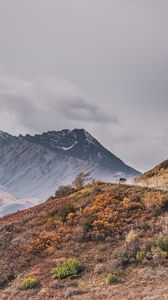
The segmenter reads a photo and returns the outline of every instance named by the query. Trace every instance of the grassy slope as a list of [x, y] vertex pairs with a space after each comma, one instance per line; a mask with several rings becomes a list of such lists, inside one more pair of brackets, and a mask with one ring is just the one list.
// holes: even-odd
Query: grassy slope
[[[70, 299], [148, 299], [167, 299], [168, 291], [167, 283], [168, 277], [167, 270], [168, 262], [165, 256], [153, 247], [153, 241], [160, 235], [168, 235], [168, 221], [165, 202], [168, 198], [168, 193], [153, 189], [131, 186], [98, 183], [87, 187], [65, 198], [54, 199], [32, 208], [0, 219], [0, 273], [1, 299], [17, 300], [26, 299], [65, 299], [69, 291], [75, 294]], [[75, 257], [80, 261], [84, 269], [79, 278], [69, 278], [62, 280], [53, 280], [50, 270], [66, 258]], [[29, 276], [35, 276], [39, 282], [38, 288], [22, 292], [19, 288], [22, 280]], [[123, 253], [131, 251], [129, 247], [145, 249], [145, 255], [141, 261], [132, 256], [126, 261]], [[110, 286], [105, 282], [105, 278], [108, 273], [114, 271], [118, 273], [121, 281], [114, 285]], [[126, 238], [131, 229], [136, 230], [137, 236], [133, 242], [126, 243]]]

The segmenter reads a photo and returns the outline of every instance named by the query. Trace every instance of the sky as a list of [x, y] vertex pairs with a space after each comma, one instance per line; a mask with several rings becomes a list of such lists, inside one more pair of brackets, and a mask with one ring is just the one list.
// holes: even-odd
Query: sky
[[168, 159], [168, 124], [167, 120], [168, 104], [168, 0], [162, 0], [4, 0], [0, 0], [0, 129], [11, 134], [39, 133], [50, 130], [84, 128], [96, 137], [102, 144], [128, 164], [142, 171], [146, 171], [165, 159]]

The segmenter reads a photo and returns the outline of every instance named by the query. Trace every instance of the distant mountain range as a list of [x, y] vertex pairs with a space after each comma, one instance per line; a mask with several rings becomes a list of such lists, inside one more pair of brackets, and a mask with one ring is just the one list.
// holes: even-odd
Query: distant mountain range
[[108, 181], [116, 180], [117, 177], [124, 177], [129, 178], [140, 174], [138, 171], [128, 166], [121, 160], [105, 148], [91, 135], [83, 129], [78, 129], [70, 130], [66, 129], [61, 131], [51, 131], [38, 135], [28, 135], [16, 137], [4, 132], [0, 131], [0, 184], [5, 187], [17, 198], [36, 198], [43, 200], [52, 195], [59, 185], [65, 185], [71, 183], [75, 176], [81, 172], [90, 172], [92, 178]]
[[18, 199], [5, 188], [6, 187], [0, 186], [0, 217], [1, 217], [5, 215], [10, 214], [19, 210], [23, 210], [27, 208], [31, 207], [38, 204], [38, 200], [29, 198]]

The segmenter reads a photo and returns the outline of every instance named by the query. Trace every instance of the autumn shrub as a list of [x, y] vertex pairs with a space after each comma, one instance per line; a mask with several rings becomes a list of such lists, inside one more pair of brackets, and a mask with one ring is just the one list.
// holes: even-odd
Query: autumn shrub
[[[109, 192], [105, 192], [98, 195], [94, 195], [93, 199], [90, 201], [90, 205], [84, 208], [80, 220], [82, 221], [84, 230], [87, 233], [86, 238], [93, 239], [103, 239], [109, 236], [113, 235], [120, 235], [125, 230], [126, 226], [135, 222], [136, 218], [140, 218], [143, 213], [143, 208], [142, 204], [132, 202], [132, 204], [129, 199], [125, 197], [123, 201], [119, 201], [113, 196]], [[131, 212], [132, 208], [138, 211], [132, 215]]]
[[75, 211], [75, 207], [73, 203], [67, 203], [61, 207], [59, 211], [59, 215], [64, 223], [65, 221], [66, 223], [66, 219], [67, 217], [70, 213], [74, 213]]
[[25, 248], [26, 252], [31, 253], [31, 254], [43, 257], [44, 256], [48, 253], [48, 249], [56, 244], [57, 240], [57, 234], [56, 236], [55, 232], [50, 232], [44, 231], [35, 237], [30, 241], [26, 244], [25, 243]]
[[117, 273], [109, 273], [106, 278], [106, 284], [110, 285], [120, 282], [121, 278], [120, 277]]
[[80, 262], [76, 259], [74, 258], [70, 258], [68, 259], [67, 259], [60, 265], [59, 266], [52, 269], [51, 272], [53, 274], [53, 278], [56, 279], [63, 279], [68, 277], [77, 276], [81, 273], [82, 269]]
[[159, 206], [157, 205], [161, 206], [164, 201], [165, 197], [163, 192], [158, 190], [158, 191], [151, 189], [149, 190], [151, 191], [146, 192], [144, 196], [144, 199], [143, 200], [146, 208], [149, 208]]
[[36, 278], [32, 276], [30, 277], [28, 277], [24, 279], [21, 283], [20, 288], [22, 290], [34, 289], [35, 288], [38, 286], [38, 282], [37, 278]]
[[143, 207], [142, 203], [138, 202], [131, 201], [129, 198], [125, 197], [123, 201], [123, 203], [125, 207], [128, 211], [132, 211], [140, 209], [144, 208]]

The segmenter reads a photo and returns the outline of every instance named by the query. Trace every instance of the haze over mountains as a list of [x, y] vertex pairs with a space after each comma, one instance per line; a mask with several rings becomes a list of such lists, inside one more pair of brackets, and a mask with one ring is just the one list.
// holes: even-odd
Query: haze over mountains
[[7, 190], [4, 186], [0, 186], [0, 217], [5, 216], [3, 215], [9, 214], [15, 212], [19, 210], [23, 210], [27, 208], [31, 207], [38, 204], [38, 199], [34, 198], [27, 198], [19, 199], [17, 198]]
[[3, 186], [18, 199], [30, 198], [44, 200], [50, 195], [52, 195], [58, 186], [71, 183], [75, 176], [81, 172], [90, 172], [92, 178], [110, 181], [122, 176], [129, 178], [133, 176], [140, 175], [138, 171], [128, 166], [113, 154], [102, 146], [96, 139], [83, 129], [66, 130], [59, 131], [52, 131], [33, 136], [29, 135], [16, 137], [4, 132], [0, 132], [0, 184]]

